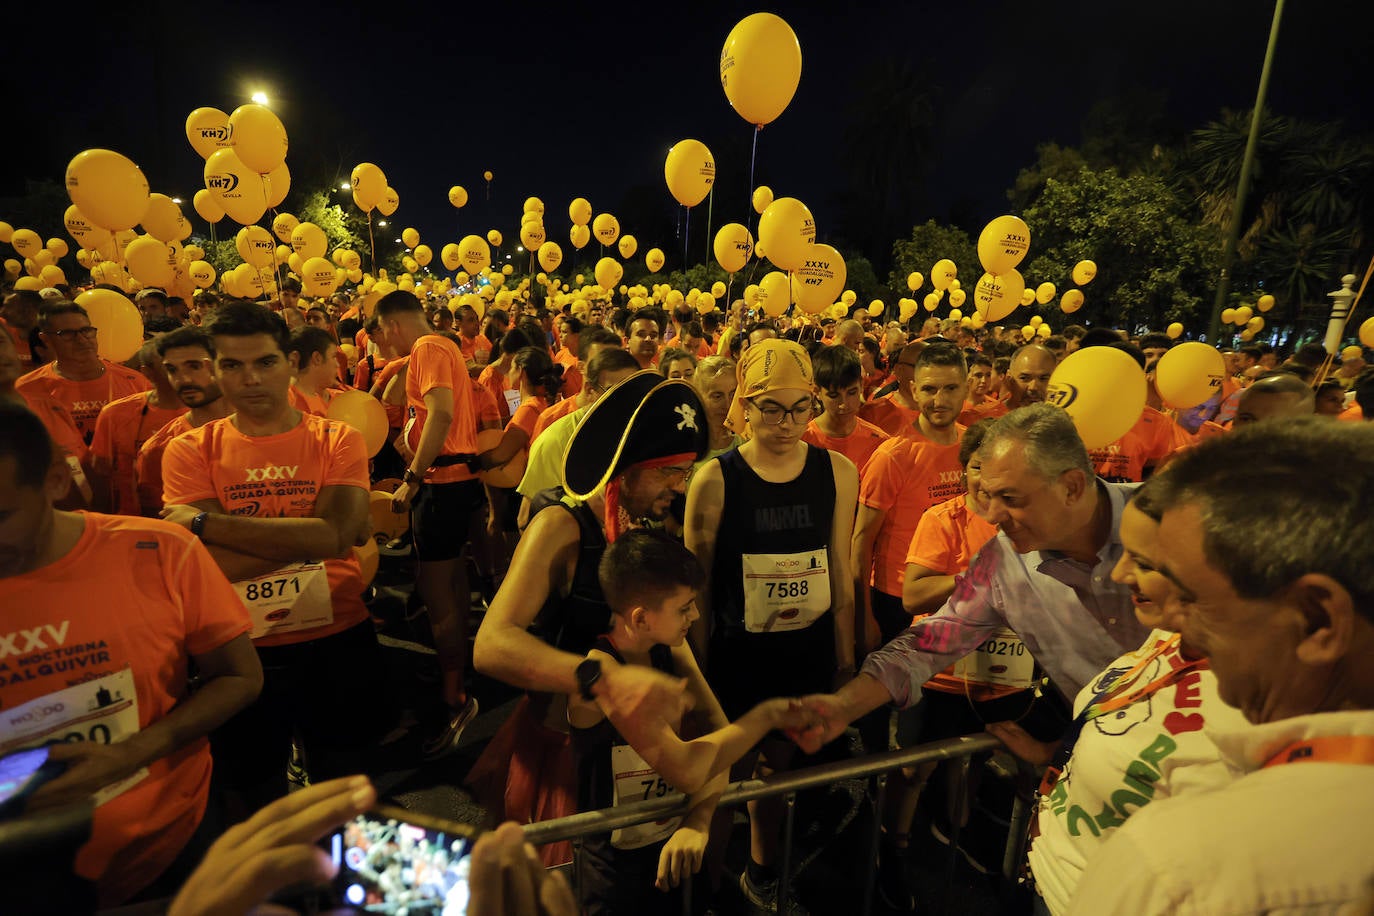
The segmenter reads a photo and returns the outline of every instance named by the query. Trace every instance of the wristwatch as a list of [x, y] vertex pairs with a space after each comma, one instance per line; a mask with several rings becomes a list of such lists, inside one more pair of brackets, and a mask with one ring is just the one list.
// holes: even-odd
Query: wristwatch
[[402, 481], [405, 484], [410, 484], [422, 480], [422, 475], [418, 474], [408, 467], [403, 474]]
[[209, 512], [201, 512], [192, 519], [190, 527], [191, 533], [198, 538], [203, 540], [203, 532], [206, 521], [208, 517]]
[[595, 659], [584, 659], [576, 668], [576, 678], [579, 691], [584, 700], [591, 702], [595, 700], [591, 689], [602, 676], [602, 667], [600, 661]]

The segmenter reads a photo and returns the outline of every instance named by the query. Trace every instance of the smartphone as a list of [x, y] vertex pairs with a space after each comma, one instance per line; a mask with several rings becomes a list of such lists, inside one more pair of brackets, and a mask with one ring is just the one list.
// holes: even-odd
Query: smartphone
[[462, 916], [466, 913], [469, 894], [468, 875], [472, 846], [481, 831], [479, 827], [427, 816], [397, 807], [381, 806], [353, 819], [326, 840], [328, 851], [338, 869], [333, 884], [336, 905], [362, 912], [416, 916]]
[[0, 819], [14, 816], [22, 812], [27, 799], [41, 786], [62, 774], [67, 768], [66, 762], [49, 760], [48, 746], [37, 747], [15, 751], [0, 757]]

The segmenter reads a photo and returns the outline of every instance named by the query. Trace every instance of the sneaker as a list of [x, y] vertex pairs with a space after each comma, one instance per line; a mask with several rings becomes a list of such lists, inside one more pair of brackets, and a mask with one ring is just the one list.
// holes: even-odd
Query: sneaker
[[469, 697], [464, 707], [451, 716], [446, 726], [432, 739], [422, 746], [422, 753], [424, 760], [429, 761], [440, 759], [455, 750], [466, 726], [474, 720], [478, 713], [478, 704], [475, 697]]
[[897, 912], [906, 913], [914, 912], [916, 904], [914, 893], [907, 871], [903, 855], [904, 850], [885, 842], [880, 845], [876, 875], [876, 885], [879, 896], [886, 906]]
[[[754, 907], [765, 912], [774, 913], [778, 912], [777, 898], [778, 894], [778, 883], [776, 879], [757, 884], [750, 879], [747, 866], [740, 878], [740, 888], [742, 893]], [[794, 887], [785, 912], [791, 916], [809, 916], [809, 911], [797, 902]]]
[[309, 775], [305, 767], [303, 752], [297, 744], [293, 741], [286, 773], [288, 784], [296, 788], [304, 788], [310, 785]]

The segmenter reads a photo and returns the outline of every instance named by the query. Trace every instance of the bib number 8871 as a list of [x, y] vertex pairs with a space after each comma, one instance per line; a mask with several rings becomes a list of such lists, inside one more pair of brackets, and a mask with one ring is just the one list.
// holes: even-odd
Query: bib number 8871
[[299, 577], [293, 577], [289, 579], [284, 578], [264, 580], [260, 582], [250, 582], [245, 588], [245, 596], [248, 601], [267, 600], [283, 597], [291, 590], [292, 596], [300, 594]]
[[800, 581], [784, 582], [767, 582], [767, 598], [799, 598], [807, 595], [809, 591], [809, 582], [804, 579]]

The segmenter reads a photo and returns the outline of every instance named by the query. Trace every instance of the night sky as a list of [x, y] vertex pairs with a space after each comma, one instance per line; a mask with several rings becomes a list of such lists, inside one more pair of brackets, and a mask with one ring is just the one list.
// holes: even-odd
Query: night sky
[[[597, 211], [657, 212], [653, 225], [621, 224], [645, 249], [657, 245], [672, 251], [675, 206], [663, 182], [663, 158], [674, 141], [692, 136], [712, 148], [721, 172], [747, 170], [751, 128], [729, 107], [717, 77], [720, 48], [733, 24], [763, 8], [785, 17], [799, 36], [804, 61], [800, 86], [787, 111], [759, 135], [757, 181], [808, 203], [817, 219], [820, 241], [828, 241], [846, 183], [841, 154], [846, 106], [867, 90], [863, 76], [885, 58], [910, 61], [930, 83], [933, 147], [919, 169], [923, 205], [910, 221], [958, 219], [973, 231], [1006, 208], [1005, 191], [1042, 141], [1079, 144], [1082, 120], [1095, 103], [1140, 88], [1165, 92], [1169, 129], [1181, 136], [1227, 109], [1252, 105], [1273, 9], [1265, 0], [1192, 0], [1132, 4], [1072, 2], [911, 2], [862, 5], [783, 3], [760, 7], [725, 4], [339, 4], [128, 4], [107, 15], [57, 22], [67, 14], [42, 3], [9, 14], [6, 168], [0, 171], [0, 199], [22, 194], [26, 178], [62, 179], [67, 160], [88, 146], [114, 148], [139, 162], [154, 189], [186, 200], [182, 210], [204, 231], [189, 202], [201, 185], [201, 161], [184, 138], [184, 117], [199, 105], [231, 111], [260, 88], [287, 127], [293, 183], [342, 180], [364, 159], [381, 165], [401, 198], [392, 229], [414, 225], [433, 248], [494, 226], [513, 239], [525, 197], [543, 197], [550, 238], [567, 246], [567, 202], [585, 195]], [[1360, 67], [1374, 53], [1374, 4], [1344, 0], [1289, 0], [1268, 100], [1277, 113], [1320, 119], [1337, 118], [1363, 130], [1374, 98]], [[716, 194], [714, 224], [745, 219], [746, 195]], [[445, 198], [452, 184], [465, 185], [473, 203], [456, 212]], [[491, 206], [485, 201], [484, 168], [495, 172]]]

